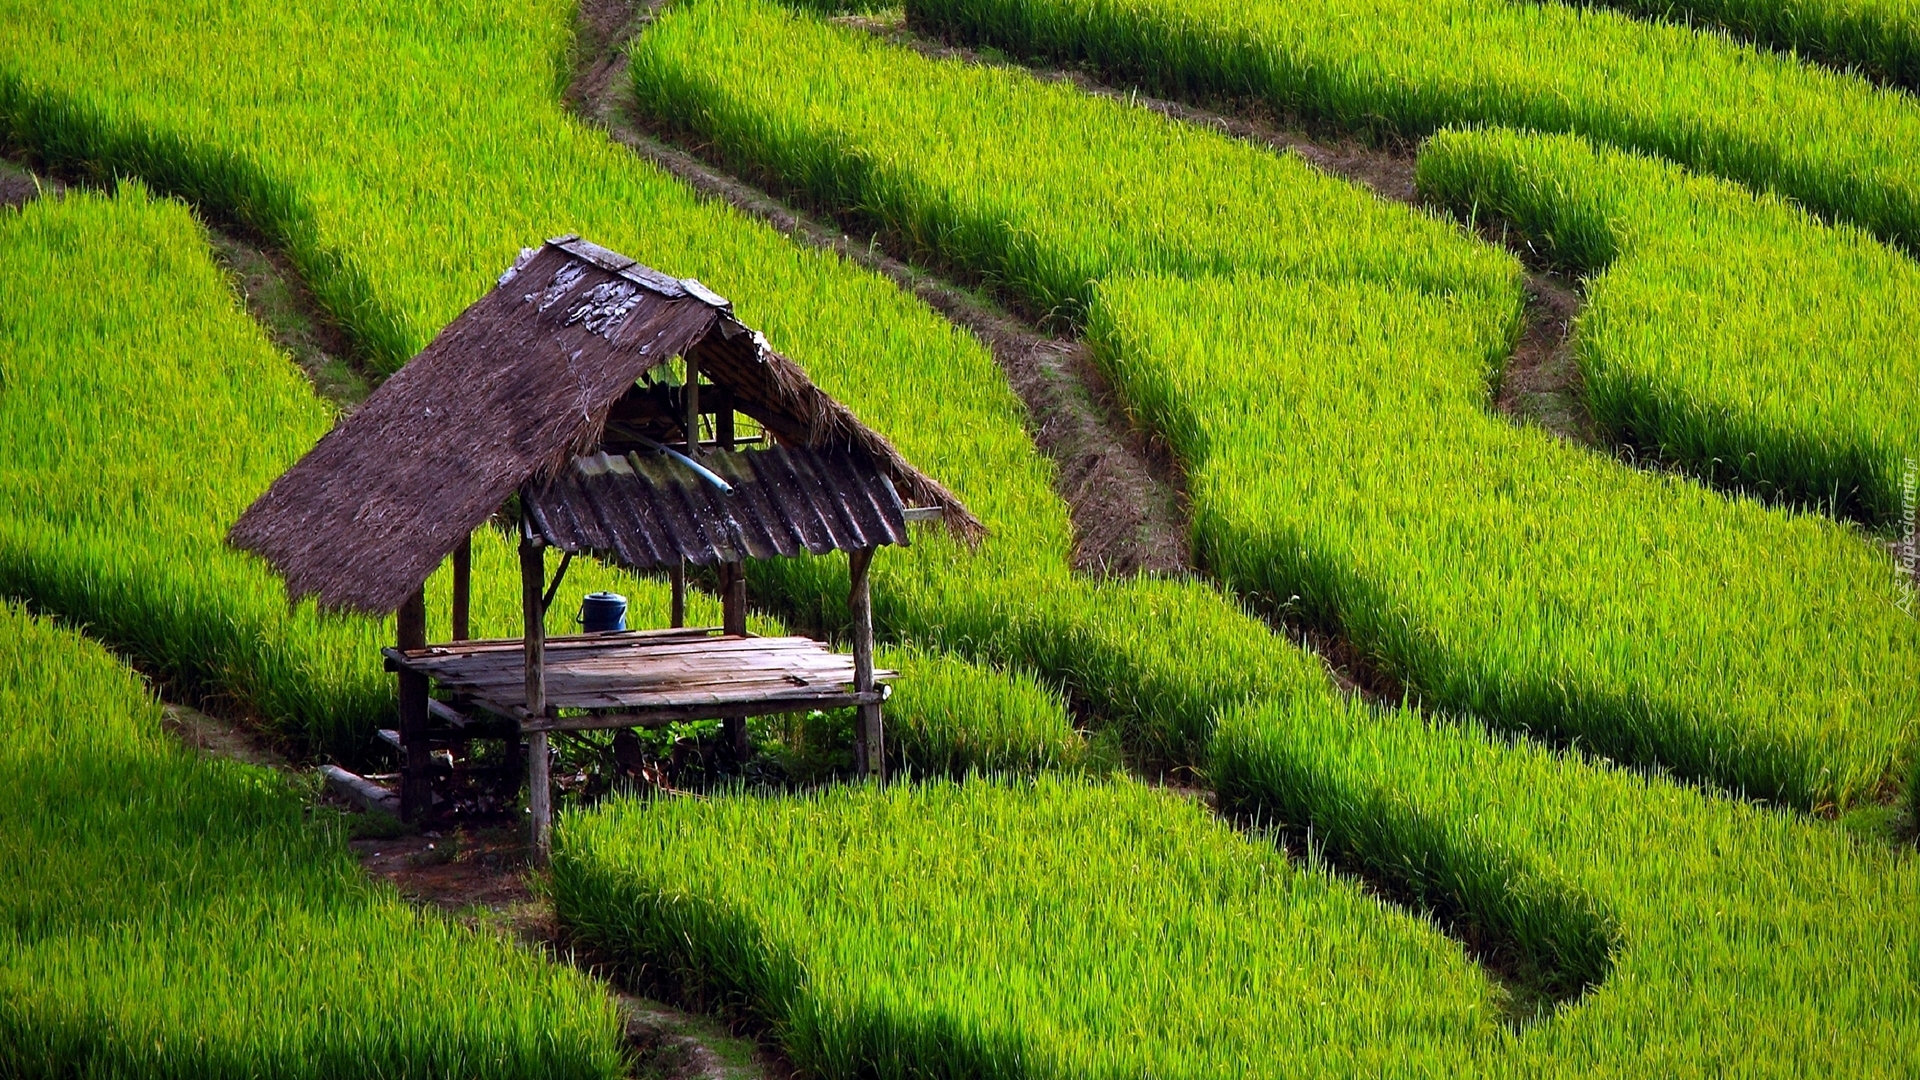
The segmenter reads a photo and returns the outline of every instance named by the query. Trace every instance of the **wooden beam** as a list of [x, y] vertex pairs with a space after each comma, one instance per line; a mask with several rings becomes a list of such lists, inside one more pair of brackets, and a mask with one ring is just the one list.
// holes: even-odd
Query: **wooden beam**
[[453, 552], [452, 561], [453, 576], [451, 610], [451, 636], [453, 641], [464, 641], [470, 638], [470, 613], [472, 538], [470, 533]]
[[[544, 657], [544, 589], [545, 583], [544, 550], [529, 530], [523, 525], [520, 550], [523, 603], [523, 655], [526, 709], [531, 716], [540, 717], [546, 715]], [[536, 732], [529, 739], [528, 774], [533, 856], [536, 865], [547, 866], [551, 852], [551, 787], [549, 769], [548, 737], [545, 732]]]
[[[855, 667], [854, 692], [861, 694], [874, 690], [873, 633], [871, 606], [870, 570], [875, 548], [865, 548], [850, 552], [850, 589], [848, 602], [853, 618], [853, 648]], [[859, 706], [856, 730], [856, 756], [858, 769], [878, 781], [884, 781], [885, 753], [881, 705], [877, 701]]]
[[[401, 818], [407, 821], [421, 821], [431, 810], [431, 750], [426, 734], [428, 723], [429, 681], [426, 674], [402, 670], [398, 676], [398, 729], [400, 734], [402, 779], [400, 797]], [[397, 646], [402, 649], [423, 648], [426, 643], [426, 619], [424, 589], [417, 589], [397, 611]]]
[[321, 772], [327, 787], [369, 809], [397, 815], [400, 811], [400, 801], [383, 787], [343, 768], [330, 764], [321, 767]]
[[601, 730], [628, 728], [653, 728], [680, 721], [717, 719], [720, 709], [743, 710], [749, 715], [827, 710], [852, 707], [876, 706], [890, 696], [890, 688], [881, 685], [865, 693], [843, 691], [804, 697], [785, 697], [769, 700], [759, 705], [736, 703], [720, 706], [705, 704], [636, 709], [618, 712], [567, 716], [550, 716], [542, 720], [527, 720], [522, 722], [523, 731], [534, 732]]

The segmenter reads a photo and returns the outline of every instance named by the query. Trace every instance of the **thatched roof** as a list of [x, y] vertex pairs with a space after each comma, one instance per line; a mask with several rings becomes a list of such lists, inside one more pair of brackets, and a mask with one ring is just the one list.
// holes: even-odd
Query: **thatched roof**
[[285, 577], [292, 596], [315, 595], [323, 608], [385, 613], [397, 609], [456, 546], [525, 483], [555, 478], [575, 457], [597, 451], [614, 404], [637, 401], [636, 379], [680, 355], [696, 356], [703, 376], [731, 394], [733, 408], [759, 422], [780, 446], [853, 451], [872, 460], [908, 504], [943, 507], [943, 521], [955, 534], [971, 541], [983, 527], [948, 490], [909, 464], [888, 441], [811, 383], [803, 370], [734, 317], [729, 303], [692, 280], [675, 279], [575, 237], [563, 237], [523, 257], [500, 281], [270, 487], [231, 528], [229, 543], [263, 556]]

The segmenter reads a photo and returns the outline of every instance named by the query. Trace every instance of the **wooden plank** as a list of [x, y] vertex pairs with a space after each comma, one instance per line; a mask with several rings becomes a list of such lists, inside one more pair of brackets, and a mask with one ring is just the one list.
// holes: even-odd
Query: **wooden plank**
[[[817, 688], [855, 685], [854, 673], [847, 667], [826, 671], [817, 670], [797, 671], [787, 669], [749, 674], [737, 671], [717, 670], [699, 673], [685, 673], [673, 679], [646, 679], [629, 677], [595, 678], [556, 676], [549, 672], [545, 697], [550, 704], [566, 705], [565, 699], [584, 695], [609, 694], [649, 696], [696, 690], [707, 687], [754, 686]], [[513, 680], [497, 680], [483, 683], [451, 684], [459, 691], [472, 696], [500, 697], [519, 689]], [[877, 682], [882, 678], [877, 671], [872, 681]]]
[[[572, 648], [592, 648], [611, 643], [632, 642], [639, 646], [657, 638], [691, 638], [722, 633], [720, 626], [671, 628], [553, 636], [545, 639], [549, 651], [562, 651]], [[421, 655], [436, 656], [458, 656], [494, 652], [518, 652], [523, 646], [522, 638], [495, 638], [422, 645], [404, 652], [392, 649], [382, 649], [383, 654], [397, 661], [419, 659]]]
[[436, 699], [430, 699], [428, 703], [429, 715], [432, 719], [437, 719], [456, 729], [466, 728], [474, 721], [449, 705]]
[[[673, 645], [643, 650], [611, 650], [544, 655], [548, 669], [555, 672], [600, 673], [642, 672], [671, 669], [676, 664], [688, 665], [693, 669], [712, 669], [753, 665], [772, 666], [810, 666], [858, 663], [847, 655], [831, 652], [824, 644], [805, 639], [759, 639], [750, 647], [728, 647], [722, 639], [712, 639], [710, 644]], [[443, 679], [484, 680], [518, 675], [524, 661], [518, 656], [490, 655], [479, 657], [408, 659], [398, 666]]]
[[[828, 674], [815, 673], [801, 683], [777, 673], [742, 680], [737, 673], [717, 672], [669, 683], [655, 682], [647, 683], [624, 680], [553, 680], [547, 688], [546, 703], [559, 707], [581, 707], [578, 699], [596, 696], [612, 696], [635, 700], [657, 699], [680, 693], [699, 693], [711, 688], [766, 689], [781, 692], [805, 692], [812, 689], [852, 686], [852, 680], [845, 667]], [[480, 685], [453, 687], [458, 693], [482, 703], [512, 701], [517, 705], [525, 700], [522, 687], [513, 680]], [[877, 685], [897, 678], [897, 673], [889, 670], [875, 670], [874, 679]]]

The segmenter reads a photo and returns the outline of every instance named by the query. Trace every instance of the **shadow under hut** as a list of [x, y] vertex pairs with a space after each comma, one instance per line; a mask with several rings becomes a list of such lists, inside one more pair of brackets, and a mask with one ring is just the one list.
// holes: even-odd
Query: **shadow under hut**
[[[571, 235], [526, 251], [496, 284], [270, 487], [231, 528], [228, 542], [266, 558], [296, 598], [313, 595], [322, 609], [397, 616], [397, 643], [383, 652], [398, 681], [399, 812], [409, 821], [429, 818], [448, 767], [432, 751], [489, 737], [506, 740], [508, 770], [527, 772], [536, 858], [548, 856], [551, 815], [549, 732], [660, 726], [678, 720], [721, 719], [731, 741], [744, 750], [746, 716], [856, 706], [859, 769], [878, 777], [884, 762], [882, 708], [893, 672], [875, 671], [868, 568], [879, 545], [909, 543], [909, 522], [938, 522], [967, 542], [984, 530], [962, 504], [734, 316], [730, 303], [692, 279], [677, 279]], [[841, 551], [849, 553], [852, 654], [804, 637], [757, 637], [746, 632], [746, 560]], [[642, 572], [668, 572], [674, 584], [671, 628], [546, 637], [544, 616], [571, 559], [590, 555]], [[519, 639], [469, 639], [471, 534], [492, 520], [518, 534], [524, 631]], [[688, 567], [714, 567], [725, 612], [722, 627], [684, 627]], [[423, 583], [452, 557], [451, 641], [427, 642]], [[549, 581], [548, 551], [561, 553]]]

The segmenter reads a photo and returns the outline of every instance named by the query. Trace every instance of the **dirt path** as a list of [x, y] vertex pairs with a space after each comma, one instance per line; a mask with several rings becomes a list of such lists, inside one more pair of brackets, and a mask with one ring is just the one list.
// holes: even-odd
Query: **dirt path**
[[288, 354], [312, 382], [316, 391], [348, 412], [371, 392], [372, 383], [347, 334], [327, 315], [290, 262], [282, 253], [235, 232], [205, 225], [216, 262], [223, 268], [252, 317], [279, 349]]
[[[31, 173], [7, 162], [0, 161], [0, 207], [20, 207], [41, 195], [47, 182], [41, 181]], [[54, 185], [50, 190], [58, 191], [58, 185]]]
[[408, 902], [435, 909], [479, 932], [499, 934], [602, 981], [620, 1009], [634, 1063], [633, 1076], [647, 1080], [783, 1080], [792, 1070], [754, 1040], [733, 1034], [722, 1021], [624, 992], [614, 984], [612, 968], [571, 944], [538, 888], [539, 880], [529, 863], [525, 831], [514, 822], [440, 830], [407, 828], [385, 815], [371, 814], [325, 791], [314, 771], [299, 768], [250, 725], [210, 715], [182, 705], [167, 704], [162, 725], [186, 745], [203, 754], [273, 768], [288, 774], [318, 804], [347, 815], [348, 845], [370, 877], [389, 882]]

